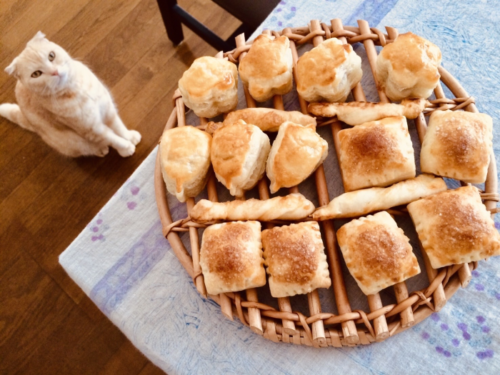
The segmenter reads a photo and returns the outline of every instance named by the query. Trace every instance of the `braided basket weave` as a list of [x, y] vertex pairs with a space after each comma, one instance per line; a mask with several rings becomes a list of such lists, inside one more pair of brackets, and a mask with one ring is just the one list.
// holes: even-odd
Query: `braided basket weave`
[[[283, 342], [317, 347], [365, 345], [382, 340], [403, 331], [441, 309], [460, 286], [467, 286], [471, 278], [471, 271], [477, 267], [477, 262], [449, 266], [434, 271], [422, 250], [429, 286], [409, 294], [405, 281], [393, 286], [396, 303], [384, 305], [379, 294], [367, 296], [370, 311], [352, 310], [345, 286], [345, 276], [335, 235], [333, 221], [320, 222], [325, 243], [333, 289], [333, 297], [339, 314], [323, 311], [317, 289], [307, 295], [308, 314], [294, 311], [294, 298], [277, 298], [278, 309], [260, 302], [257, 290], [208, 296], [219, 304], [224, 315], [232, 320], [234, 315], [256, 333], [276, 342]], [[325, 39], [335, 37], [346, 43], [363, 43], [372, 73], [374, 73], [377, 54], [376, 45], [383, 46], [394, 41], [398, 36], [397, 29], [386, 27], [387, 34], [369, 26], [365, 20], [358, 21], [359, 27], [344, 27], [338, 18], [329, 25], [312, 20], [308, 27], [287, 28], [280, 32], [264, 32], [276, 36], [285, 35], [289, 38], [295, 65], [298, 58], [296, 46], [311, 42], [315, 47]], [[155, 194], [164, 234], [181, 263], [192, 278], [199, 293], [206, 298], [207, 294], [199, 262], [200, 240], [198, 231], [208, 225], [192, 222], [189, 217], [174, 222], [168, 206], [165, 185], [163, 181], [158, 153], [155, 171]], [[459, 84], [444, 68], [440, 67], [441, 80], [456, 98], [446, 98], [440, 82], [434, 92], [435, 97], [415, 121], [419, 138], [422, 142], [426, 129], [426, 120], [424, 115], [436, 110], [461, 109], [477, 113], [474, 101]], [[485, 206], [493, 213], [497, 212], [495, 201], [498, 201], [495, 158], [492, 154], [483, 196]], [[182, 98], [177, 90], [174, 96], [174, 109], [164, 129], [186, 125], [185, 108]], [[241, 35], [236, 38], [237, 49], [217, 56], [238, 64], [252, 45]], [[323, 165], [314, 174], [319, 205], [326, 205], [334, 197], [329, 197]], [[341, 123], [335, 119], [318, 123], [318, 126], [330, 126], [336, 150], [338, 141], [337, 133], [341, 130]], [[211, 170], [207, 186], [208, 199], [218, 201], [215, 175]], [[266, 177], [258, 183], [259, 199], [269, 199], [269, 192]], [[352, 92], [355, 101], [366, 101], [362, 86], [358, 84]], [[189, 232], [191, 255], [186, 249], [179, 236], [178, 232]], [[283, 100], [280, 95], [273, 98], [274, 108], [283, 110]], [[246, 106], [255, 108], [256, 104], [245, 89]], [[301, 111], [307, 114], [307, 103], [299, 97]], [[192, 198], [186, 202], [188, 215], [196, 201]], [[199, 128], [207, 131], [207, 119], [201, 118]], [[390, 102], [379, 88], [378, 92], [381, 102]], [[391, 209], [390, 214], [406, 214]], [[293, 187], [289, 192], [299, 192], [298, 187]], [[424, 272], [417, 277], [425, 278]]]

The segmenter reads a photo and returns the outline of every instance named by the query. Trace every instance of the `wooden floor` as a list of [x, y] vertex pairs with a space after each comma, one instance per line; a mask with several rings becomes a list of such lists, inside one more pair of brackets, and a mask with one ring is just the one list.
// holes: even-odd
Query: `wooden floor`
[[[2, 71], [24, 47], [27, 41], [40, 29], [47, 34], [48, 38], [66, 48], [73, 57], [87, 63], [112, 91], [123, 120], [129, 127], [140, 131], [143, 137], [133, 158], [123, 159], [113, 150], [106, 158], [66, 159], [44, 144], [37, 136], [0, 117], [0, 374], [158, 374], [162, 372], [148, 361], [93, 304], [59, 266], [58, 257], [155, 146], [172, 107], [171, 98], [179, 77], [196, 57], [217, 52], [185, 28], [185, 41], [176, 48], [168, 41], [155, 0], [0, 0], [0, 103], [15, 101], [14, 92], [15, 80]], [[240, 23], [208, 0], [180, 0], [179, 4], [225, 39]]]

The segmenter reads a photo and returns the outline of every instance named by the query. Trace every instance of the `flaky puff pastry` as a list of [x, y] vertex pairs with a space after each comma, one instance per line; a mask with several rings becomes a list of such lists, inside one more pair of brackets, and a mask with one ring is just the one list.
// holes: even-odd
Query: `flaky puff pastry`
[[331, 284], [327, 262], [318, 222], [305, 222], [266, 230], [262, 232], [265, 262], [269, 276], [269, 285], [272, 296], [276, 298], [308, 293], [318, 288], [329, 288]]
[[235, 64], [226, 60], [207, 56], [195, 60], [189, 69], [185, 71], [178, 83], [181, 94], [185, 105], [193, 110], [197, 116], [210, 118], [230, 111], [236, 108], [238, 101], [238, 95], [237, 91], [238, 83], [238, 77], [237, 68]]
[[212, 138], [209, 134], [192, 126], [184, 126], [166, 130], [163, 134], [160, 143], [159, 149], [162, 174], [169, 193], [176, 196], [179, 201], [184, 202], [190, 197], [195, 197], [202, 191], [206, 184], [207, 178], [207, 174], [210, 164], [210, 158]]
[[435, 269], [453, 264], [461, 264], [476, 261], [500, 254], [500, 235], [496, 229], [490, 214], [482, 203], [479, 191], [475, 186], [466, 186], [453, 190], [449, 190], [418, 200], [408, 205], [408, 210], [415, 225], [418, 236], [433, 268]]
[[269, 137], [255, 125], [247, 124], [240, 119], [238, 122], [224, 126], [216, 130], [213, 136], [211, 155], [211, 159], [215, 174], [218, 180], [229, 189], [231, 195], [236, 196], [241, 196], [245, 190], [252, 189], [263, 176], [266, 168], [266, 162], [270, 149], [270, 144]]
[[416, 170], [414, 156], [414, 152], [405, 117], [390, 117], [379, 121], [369, 122], [352, 128], [341, 130], [338, 134], [340, 143], [339, 156], [339, 162], [343, 178], [345, 190], [349, 191], [376, 186], [384, 187], [403, 180], [416, 177]]
[[273, 144], [267, 161], [266, 172], [271, 182], [270, 189], [273, 194], [282, 187], [290, 187], [295, 186], [302, 182], [314, 172], [319, 167], [326, 157], [328, 153], [328, 143], [317, 134], [314, 125], [303, 126], [288, 122], [281, 125], [277, 136]]
[[352, 89], [361, 79], [362, 75], [361, 62], [361, 58], [357, 55], [349, 44], [344, 44], [339, 40], [334, 37], [323, 42], [319, 45], [311, 50], [303, 54], [298, 60], [296, 68], [297, 91], [301, 97], [310, 102], [324, 101], [333, 102], [344, 102]]
[[200, 264], [208, 294], [216, 295], [222, 293], [241, 291], [246, 289], [259, 287], [266, 284], [266, 277], [263, 265], [261, 235], [261, 224], [255, 220], [245, 222], [232, 222], [212, 225], [206, 228], [203, 235], [200, 253]]
[[240, 61], [239, 68], [240, 77], [244, 85], [248, 87], [250, 95], [257, 101], [262, 102], [268, 100], [274, 95], [283, 95], [289, 92], [292, 88], [292, 72], [293, 60], [288, 38], [284, 35], [277, 38], [265, 34], [257, 37], [252, 44], [250, 49], [245, 57]]
[[378, 83], [384, 90], [389, 99], [397, 101], [407, 98], [428, 98], [438, 83], [440, 78], [438, 67], [441, 62], [441, 51], [437, 46], [427, 40], [409, 32], [404, 34], [399, 35], [395, 42], [387, 44], [382, 50], [377, 59], [376, 70]]
[[432, 113], [422, 146], [420, 157], [422, 171], [471, 183], [483, 183], [486, 179], [492, 148], [492, 118], [485, 114], [449, 110], [447, 111], [436, 111]]
[[337, 238], [347, 266], [351, 274], [364, 294], [369, 295], [377, 293], [383, 289], [405, 280], [420, 273], [420, 268], [408, 239], [403, 232], [397, 225], [395, 221], [385, 210], [376, 214], [353, 220], [339, 229], [337, 233]]

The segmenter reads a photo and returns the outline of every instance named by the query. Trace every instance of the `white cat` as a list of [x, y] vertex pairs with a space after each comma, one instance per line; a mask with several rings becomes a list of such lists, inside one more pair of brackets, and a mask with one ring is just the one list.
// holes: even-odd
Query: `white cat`
[[18, 104], [0, 104], [0, 115], [37, 134], [49, 145], [64, 155], [75, 157], [88, 155], [105, 156], [109, 150], [109, 146], [114, 147], [123, 158], [134, 154], [136, 145], [141, 139], [140, 133], [126, 128], [119, 116], [109, 91], [85, 65], [72, 59], [64, 49], [46, 39], [44, 33], [38, 32], [22, 52], [4, 71], [18, 79], [15, 92]]

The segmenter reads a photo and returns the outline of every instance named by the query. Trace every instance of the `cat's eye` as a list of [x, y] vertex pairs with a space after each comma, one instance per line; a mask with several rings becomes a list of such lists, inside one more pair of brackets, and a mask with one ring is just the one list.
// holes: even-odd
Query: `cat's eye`
[[55, 58], [55, 53], [52, 51], [51, 51], [48, 56], [49, 61], [53, 61]]
[[33, 78], [36, 78], [40, 76], [41, 76], [42, 72], [39, 70], [36, 71], [31, 74], [32, 79]]

